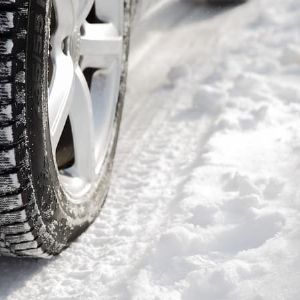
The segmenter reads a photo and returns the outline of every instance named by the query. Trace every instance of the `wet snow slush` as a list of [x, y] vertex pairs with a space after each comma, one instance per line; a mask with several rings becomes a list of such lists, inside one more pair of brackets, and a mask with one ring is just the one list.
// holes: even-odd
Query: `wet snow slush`
[[176, 1], [168, 0], [159, 3], [146, 14], [133, 36], [128, 93], [121, 136], [110, 195], [101, 215], [92, 227], [59, 257], [48, 261], [35, 261], [0, 258], [0, 299], [20, 300], [29, 299], [102, 299], [225, 300], [300, 299], [300, 194], [299, 190], [300, 142], [300, 4], [298, 0], [253, 0], [244, 5], [225, 9], [217, 9]]

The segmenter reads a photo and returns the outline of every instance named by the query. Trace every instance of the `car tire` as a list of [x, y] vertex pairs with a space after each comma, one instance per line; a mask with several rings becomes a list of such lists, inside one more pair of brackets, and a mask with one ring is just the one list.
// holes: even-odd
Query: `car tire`
[[[98, 215], [107, 195], [114, 156], [115, 154], [125, 92], [128, 54], [131, 5], [129, 0], [120, 0], [122, 12], [122, 30], [117, 37], [109, 39], [123, 44], [122, 49], [115, 61], [118, 61], [118, 72], [112, 90], [115, 96], [110, 115], [109, 131], [105, 136], [105, 145], [97, 171], [93, 171], [94, 179], [84, 180], [80, 189], [75, 187], [81, 179], [76, 175], [81, 169], [76, 167], [82, 159], [81, 168], [88, 169], [84, 164], [86, 157], [92, 157], [98, 146], [80, 145], [88, 141], [85, 120], [89, 121], [82, 111], [78, 110], [80, 95], [74, 92], [87, 87], [92, 95], [91, 80], [97, 71], [97, 81], [104, 76], [99, 66], [91, 68], [87, 62], [84, 70], [80, 70], [82, 61], [81, 49], [91, 49], [82, 42], [86, 38], [84, 25], [88, 23], [84, 20], [83, 25], [64, 39], [60, 51], [65, 53], [60, 56], [71, 61], [75, 70], [84, 83], [82, 88], [76, 86], [77, 73], [72, 75], [70, 91], [73, 101], [70, 105], [78, 107], [75, 116], [72, 108], [72, 120], [80, 119], [81, 124], [72, 125], [68, 114], [62, 129], [60, 139], [55, 141], [57, 147], [53, 149], [52, 123], [51, 125], [52, 96], [54, 67], [59, 68], [59, 60], [55, 61], [56, 67], [51, 60], [53, 49], [52, 41], [59, 30], [58, 24], [52, 39], [53, 20], [59, 18], [53, 14], [70, 0], [58, 0], [56, 6], [49, 0], [1, 0], [0, 7], [0, 216], [0, 255], [27, 257], [49, 257], [60, 253], [90, 225]], [[81, 150], [73, 149], [73, 165], [59, 166], [57, 157], [59, 145], [61, 145], [61, 153], [67, 153], [71, 143], [64, 145], [70, 137], [70, 124], [80, 131], [76, 142]], [[55, 73], [59, 78], [58, 86], [63, 90], [67, 89], [67, 71], [61, 69]], [[98, 14], [95, 18], [95, 4], [87, 16], [97, 22]], [[100, 20], [98, 25], [106, 22], [110, 25], [110, 20], [104, 18]], [[67, 160], [68, 155], [61, 155], [62, 160]], [[63, 18], [59, 21], [63, 24], [68, 20]], [[87, 41], [87, 45], [92, 45], [92, 39]], [[91, 141], [96, 142], [101, 133]], [[97, 40], [97, 48], [102, 45]], [[108, 0], [99, 0], [101, 4]], [[70, 193], [69, 184], [73, 189]], [[74, 148], [74, 139], [71, 144]], [[100, 61], [110, 60], [105, 58]], [[90, 148], [94, 151], [91, 155]], [[84, 156], [85, 146], [87, 150]], [[109, 57], [109, 53], [104, 53]]]

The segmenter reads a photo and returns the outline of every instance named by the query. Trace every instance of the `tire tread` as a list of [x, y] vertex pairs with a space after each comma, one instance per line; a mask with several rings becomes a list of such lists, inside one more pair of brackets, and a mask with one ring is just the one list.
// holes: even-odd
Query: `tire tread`
[[35, 206], [30, 203], [29, 190], [32, 185], [30, 181], [28, 157], [26, 143], [26, 127], [24, 114], [25, 108], [25, 73], [26, 59], [25, 50], [27, 29], [25, 25], [28, 19], [28, 9], [29, 5], [28, 0], [1, 0], [0, 7], [0, 255], [13, 256], [48, 257], [38, 239], [37, 228], [36, 223], [40, 224], [40, 221], [33, 223], [32, 218], [40, 219]]

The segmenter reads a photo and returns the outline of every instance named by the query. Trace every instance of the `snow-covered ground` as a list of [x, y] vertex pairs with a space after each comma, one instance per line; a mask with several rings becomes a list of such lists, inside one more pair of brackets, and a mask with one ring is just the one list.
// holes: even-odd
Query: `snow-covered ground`
[[49, 261], [25, 261], [0, 258], [0, 300], [51, 299], [191, 300], [299, 300], [300, 290], [300, 133], [300, 5], [298, 0], [253, 0], [243, 6], [227, 9], [213, 9], [202, 5], [196, 6], [174, 0], [164, 0], [149, 11], [135, 32], [133, 39], [128, 94], [118, 154], [110, 196], [100, 218], [71, 248], [58, 257]]

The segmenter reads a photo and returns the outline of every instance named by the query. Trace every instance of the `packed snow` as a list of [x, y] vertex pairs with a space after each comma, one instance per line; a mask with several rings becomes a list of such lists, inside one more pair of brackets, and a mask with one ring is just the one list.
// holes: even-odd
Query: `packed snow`
[[300, 293], [300, 195], [299, 189], [300, 161], [300, 4], [298, 0], [253, 0], [244, 5], [222, 9], [173, 0], [159, 2], [147, 12], [134, 32], [133, 37], [127, 101], [111, 190], [105, 207], [94, 225], [60, 256], [48, 261], [32, 261], [0, 258], [0, 299], [7, 300], [41, 299], [58, 299], [213, 300], [298, 300]]

